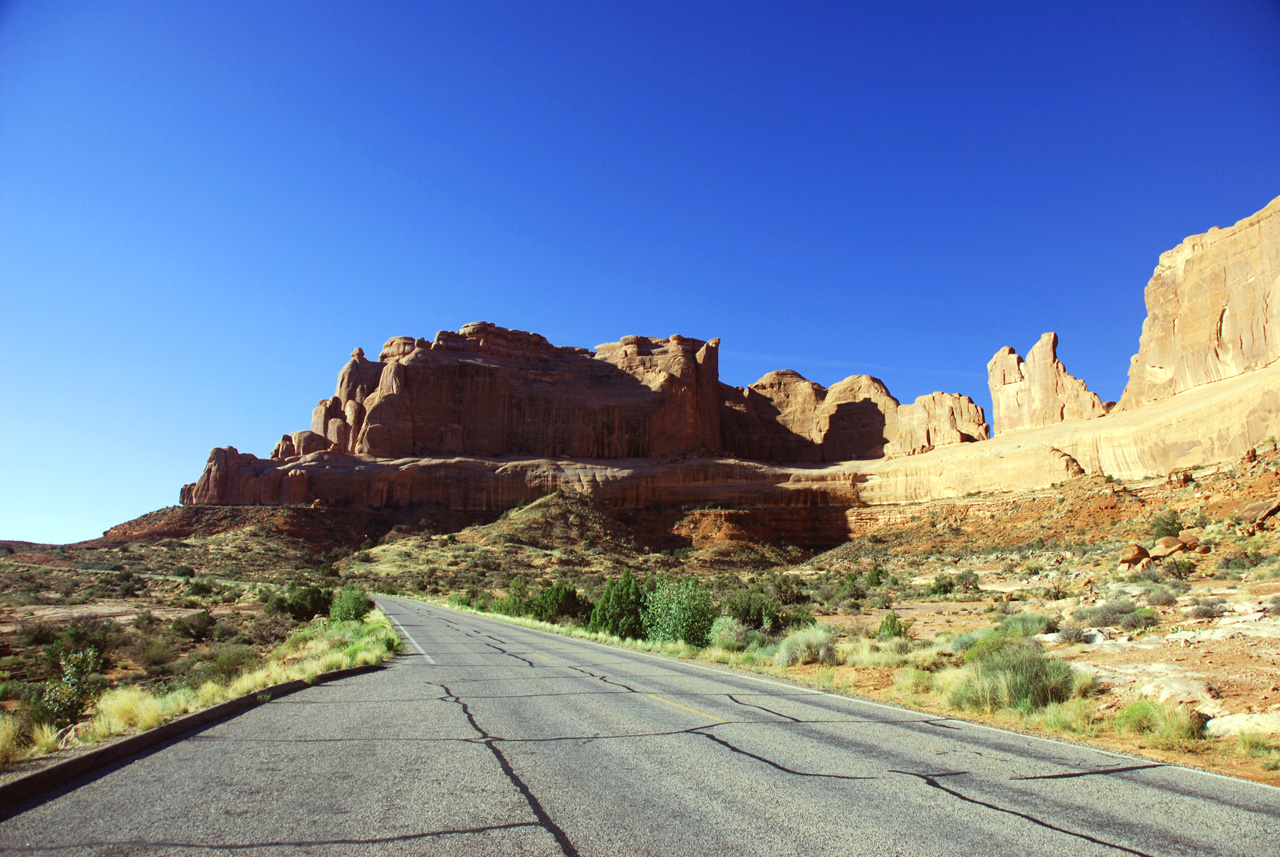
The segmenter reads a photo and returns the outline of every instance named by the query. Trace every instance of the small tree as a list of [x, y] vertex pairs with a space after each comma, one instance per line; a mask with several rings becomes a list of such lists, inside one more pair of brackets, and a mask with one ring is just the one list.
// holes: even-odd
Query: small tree
[[692, 646], [703, 647], [707, 645], [709, 631], [716, 617], [716, 612], [711, 604], [709, 591], [691, 577], [679, 582], [664, 582], [646, 596], [643, 617], [644, 629], [649, 639], [669, 641], [682, 640]]
[[640, 587], [629, 569], [625, 569], [621, 577], [608, 583], [593, 610], [588, 625], [588, 630], [594, 633], [604, 633], [626, 639], [645, 639], [645, 631], [643, 620], [643, 601]]
[[1164, 513], [1157, 515], [1153, 518], [1153, 533], [1156, 538], [1169, 537], [1177, 537], [1185, 526], [1177, 510], [1170, 510]]

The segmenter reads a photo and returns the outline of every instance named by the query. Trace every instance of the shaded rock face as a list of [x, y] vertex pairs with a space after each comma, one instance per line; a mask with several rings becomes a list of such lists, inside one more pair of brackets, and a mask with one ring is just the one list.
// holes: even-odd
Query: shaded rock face
[[[479, 322], [464, 326], [458, 333], [440, 332], [433, 342], [405, 336], [390, 338], [375, 361], [369, 361], [358, 348], [339, 374], [336, 395], [319, 403], [312, 415], [311, 433], [324, 439], [333, 451], [394, 458], [451, 455], [568, 457], [589, 459], [713, 454], [719, 451], [718, 339], [708, 342], [676, 336], [665, 339], [631, 337], [601, 346], [594, 355], [585, 349], [555, 347], [539, 335]], [[292, 454], [304, 455], [317, 450], [313, 442], [303, 449], [295, 437]], [[282, 442], [276, 450], [286, 458], [290, 447]]]
[[1162, 254], [1144, 293], [1148, 314], [1144, 322], [1138, 352], [1131, 361], [1128, 384], [1117, 407], [1123, 411], [1172, 396], [1189, 389], [1258, 369], [1280, 357], [1280, 197], [1262, 210], [1226, 229], [1214, 228], [1203, 234], [1189, 237], [1173, 249]]
[[1096, 394], [1088, 390], [1086, 383], [1070, 375], [1056, 355], [1057, 335], [1051, 332], [1043, 335], [1024, 360], [1010, 347], [1001, 348], [988, 363], [989, 385], [992, 397], [993, 412], [992, 416], [996, 434], [1070, 421], [1105, 416], [1107, 409]]
[[913, 403], [899, 408], [897, 436], [885, 451], [891, 454], [918, 454], [942, 446], [986, 440], [990, 437], [983, 409], [966, 396], [939, 392], [920, 397]]
[[827, 389], [790, 370], [769, 373], [747, 389], [720, 385], [723, 404], [721, 419], [723, 448], [727, 455], [754, 460], [799, 463], [815, 463], [881, 457], [886, 444], [896, 435], [899, 403], [879, 380], [867, 375], [851, 376]]

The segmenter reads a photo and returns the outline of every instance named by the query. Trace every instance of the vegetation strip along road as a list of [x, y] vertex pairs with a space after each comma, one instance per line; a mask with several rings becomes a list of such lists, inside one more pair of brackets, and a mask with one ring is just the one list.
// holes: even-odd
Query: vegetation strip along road
[[383, 671], [299, 692], [146, 756], [0, 823], [0, 849], [13, 854], [91, 853], [110, 848], [154, 853], [511, 854], [807, 854], [865, 852], [928, 854], [1261, 854], [1273, 848], [1280, 798], [1277, 789], [973, 725], [509, 625], [404, 599], [379, 598], [379, 604], [435, 663], [410, 646]]

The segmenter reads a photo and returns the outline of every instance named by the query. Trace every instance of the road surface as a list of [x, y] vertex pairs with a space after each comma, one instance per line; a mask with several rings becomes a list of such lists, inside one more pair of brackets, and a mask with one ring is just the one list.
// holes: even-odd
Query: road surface
[[385, 670], [313, 688], [264, 705], [54, 793], [0, 822], [0, 851], [6, 854], [539, 855], [1073, 855], [1280, 855], [1280, 790], [799, 688], [760, 678], [551, 635], [404, 599], [378, 598], [406, 636], [406, 651]]

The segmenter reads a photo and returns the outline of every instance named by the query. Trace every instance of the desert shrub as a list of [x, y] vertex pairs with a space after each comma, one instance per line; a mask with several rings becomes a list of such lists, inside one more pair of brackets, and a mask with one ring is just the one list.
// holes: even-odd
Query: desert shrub
[[785, 666], [814, 663], [832, 664], [836, 661], [833, 630], [828, 626], [817, 623], [788, 634], [779, 644], [774, 660], [776, 665]]
[[865, 577], [866, 586], [868, 589], [877, 588], [883, 585], [884, 581], [884, 576], [882, 570], [878, 564], [873, 566], [867, 573]]
[[900, 691], [913, 694], [930, 693], [934, 687], [934, 675], [928, 671], [915, 668], [900, 668], [895, 675], [894, 684]]
[[1203, 720], [1185, 708], [1175, 704], [1160, 704], [1144, 699], [1129, 704], [1118, 713], [1113, 721], [1116, 732], [1146, 735], [1153, 745], [1165, 749], [1184, 746], [1202, 736]]
[[105, 656], [116, 649], [123, 641], [123, 637], [113, 620], [93, 617], [74, 618], [64, 632], [62, 638], [66, 651], [81, 651], [91, 648], [96, 650], [100, 656]]
[[204, 579], [193, 579], [187, 587], [187, 594], [196, 597], [207, 596], [213, 592], [213, 586], [210, 580], [206, 578]]
[[1073, 621], [1081, 625], [1099, 627], [1119, 627], [1126, 616], [1133, 613], [1138, 607], [1129, 599], [1114, 599], [1096, 607], [1077, 610], [1073, 615]]
[[891, 611], [882, 618], [875, 636], [881, 639], [900, 637], [905, 638], [909, 637], [909, 633], [911, 622], [902, 620], [897, 616], [896, 612]]
[[642, 618], [644, 630], [648, 639], [662, 641], [673, 641], [682, 640], [692, 646], [705, 647], [710, 628], [717, 615], [711, 604], [709, 591], [697, 581], [690, 577], [678, 582], [665, 581], [645, 596]]
[[778, 617], [777, 630], [792, 630], [809, 626], [815, 621], [813, 614], [806, 606], [795, 604], [784, 608]]
[[18, 643], [27, 646], [43, 646], [54, 642], [62, 635], [58, 626], [52, 622], [30, 619], [18, 623]]
[[1271, 615], [1280, 615], [1280, 595], [1272, 598], [1267, 607], [1266, 612]]
[[525, 614], [542, 621], [553, 622], [564, 620], [579, 622], [591, 615], [592, 605], [588, 600], [579, 594], [576, 588], [563, 584], [555, 584], [546, 588], [535, 598], [528, 601]]
[[750, 630], [740, 621], [733, 616], [722, 615], [713, 622], [708, 634], [708, 646], [717, 647], [730, 651], [742, 651], [746, 649], [752, 640], [748, 635]]
[[1058, 623], [1055, 618], [1038, 614], [1026, 613], [1017, 613], [1004, 618], [998, 627], [999, 630], [1023, 636], [1052, 633], [1058, 630]]
[[1168, 557], [1159, 565], [1163, 573], [1169, 577], [1178, 580], [1188, 580], [1197, 570], [1197, 564], [1193, 561], [1189, 559], [1182, 559], [1174, 557]]
[[1152, 522], [1152, 531], [1155, 538], [1170, 537], [1177, 537], [1185, 527], [1184, 523], [1176, 510], [1169, 510], [1153, 517]]
[[207, 611], [200, 611], [190, 616], [174, 619], [171, 625], [172, 631], [180, 637], [187, 638], [195, 642], [201, 642], [207, 639], [213, 632], [217, 624], [212, 615]]
[[619, 578], [609, 581], [592, 611], [587, 630], [593, 632], [604, 633], [626, 639], [645, 639], [645, 625], [643, 620], [644, 602], [639, 584], [627, 568]]
[[955, 588], [955, 581], [951, 576], [945, 573], [941, 573], [936, 576], [933, 582], [927, 589], [927, 594], [934, 595], [947, 595], [952, 593]]
[[21, 722], [19, 718], [0, 712], [0, 767], [7, 766], [20, 757], [22, 750], [20, 743], [23, 731]]
[[1171, 606], [1176, 604], [1176, 597], [1167, 587], [1161, 586], [1151, 586], [1145, 591], [1144, 596], [1149, 606]]
[[174, 568], [172, 572], [173, 576], [187, 578], [192, 578], [195, 574], [194, 569], [188, 566], [180, 565]]
[[210, 681], [227, 683], [260, 664], [261, 658], [252, 646], [241, 644], [221, 644], [213, 646], [209, 651], [191, 655], [175, 667], [175, 671], [185, 675], [186, 682], [193, 690]]
[[335, 621], [360, 621], [373, 609], [374, 604], [362, 588], [354, 585], [348, 585], [337, 592], [333, 597], [329, 613], [331, 619]]
[[785, 606], [800, 604], [808, 600], [807, 595], [800, 587], [796, 577], [784, 572], [778, 572], [773, 578], [771, 585], [775, 597], [778, 603]]
[[1137, 608], [1135, 611], [1122, 617], [1120, 623], [1120, 627], [1125, 630], [1134, 631], [1150, 627], [1156, 625], [1158, 620], [1154, 611], [1149, 608]]
[[781, 606], [778, 601], [753, 586], [751, 589], [740, 589], [721, 604], [722, 614], [733, 618], [747, 629], [761, 630], [767, 633], [775, 633], [781, 626], [780, 618]]
[[1190, 618], [1201, 619], [1207, 619], [1220, 618], [1224, 613], [1224, 608], [1223, 604], [1201, 603], [1189, 607], [1185, 612]]
[[[1004, 645], [986, 652], [972, 663], [970, 676], [952, 692], [948, 700], [953, 707], [985, 711], [1008, 709], [1027, 711], [1041, 708], [1053, 702], [1063, 702], [1071, 697], [1076, 685], [1074, 673], [1067, 662], [1046, 657], [1037, 643], [1025, 638], [1006, 638]], [[994, 634], [985, 639], [989, 640], [1000, 635]]]
[[138, 635], [134, 638], [127, 650], [128, 655], [132, 661], [141, 666], [149, 668], [158, 666], [175, 660], [178, 654], [174, 639], [167, 633]]
[[1060, 628], [1058, 632], [1059, 638], [1063, 643], [1082, 643], [1086, 642], [1085, 628], [1080, 625], [1072, 624]]
[[45, 683], [40, 702], [41, 713], [58, 726], [64, 726], [77, 721], [97, 693], [97, 689], [90, 677], [102, 667], [101, 658], [95, 649], [90, 648], [85, 650], [65, 653], [60, 660], [61, 676]]

